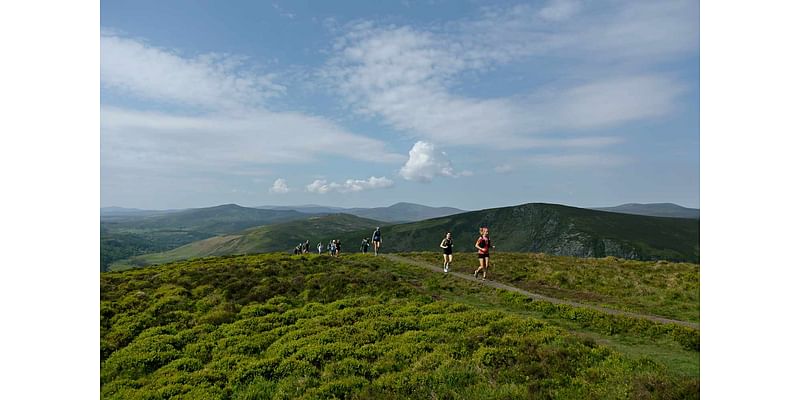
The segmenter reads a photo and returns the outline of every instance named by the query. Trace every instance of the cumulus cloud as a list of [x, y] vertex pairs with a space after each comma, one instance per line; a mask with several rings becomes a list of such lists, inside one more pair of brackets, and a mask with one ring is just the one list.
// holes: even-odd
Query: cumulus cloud
[[284, 194], [289, 192], [290, 190], [287, 183], [285, 179], [281, 178], [277, 178], [274, 182], [272, 186], [269, 190], [271, 193], [280, 194]]
[[306, 186], [306, 191], [314, 193], [325, 194], [333, 191], [341, 193], [346, 193], [359, 192], [372, 189], [387, 188], [393, 186], [394, 182], [392, 180], [385, 177], [376, 177], [372, 176], [366, 180], [358, 179], [347, 179], [344, 183], [328, 182], [327, 180], [321, 179], [316, 180]]
[[473, 172], [469, 171], [455, 172], [451, 162], [445, 153], [438, 150], [433, 144], [422, 141], [417, 141], [409, 152], [409, 158], [399, 171], [400, 176], [407, 180], [426, 182], [430, 182], [436, 176], [450, 177], [467, 176], [471, 176]]

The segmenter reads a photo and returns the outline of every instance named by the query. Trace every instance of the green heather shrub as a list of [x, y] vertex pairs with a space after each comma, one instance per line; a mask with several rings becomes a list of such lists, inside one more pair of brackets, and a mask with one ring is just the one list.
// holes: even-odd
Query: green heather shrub
[[[351, 256], [339, 257], [268, 255], [208, 258], [116, 273], [101, 273], [101, 397], [112, 399], [307, 399], [350, 398], [354, 399], [569, 398], [687, 398], [699, 396], [699, 379], [671, 374], [664, 366], [650, 360], [625, 358], [613, 350], [519, 312], [488, 310], [462, 303], [434, 299], [431, 285], [455, 294], [465, 290], [464, 284], [412, 274], [406, 267], [381, 258]], [[622, 318], [570, 307], [532, 301], [496, 291], [497, 301], [556, 315], [600, 330], [644, 332], [645, 336], [668, 338], [699, 351], [699, 332], [688, 328]]]

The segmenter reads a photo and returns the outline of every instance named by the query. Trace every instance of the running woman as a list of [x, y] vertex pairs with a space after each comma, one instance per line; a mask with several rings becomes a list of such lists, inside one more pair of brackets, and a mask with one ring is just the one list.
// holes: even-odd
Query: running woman
[[494, 248], [489, 237], [489, 229], [483, 226], [480, 230], [480, 236], [475, 245], [478, 250], [479, 268], [472, 275], [477, 279], [479, 272], [483, 271], [482, 280], [486, 280], [486, 276], [489, 266], [489, 249]]
[[445, 273], [449, 272], [449, 267], [452, 261], [453, 255], [452, 256], [453, 248], [453, 242], [451, 232], [447, 232], [445, 237], [440, 244], [440, 246], [443, 250], [443, 255], [444, 261], [443, 268]]
[[380, 227], [376, 227], [376, 229], [373, 234], [372, 239], [374, 254], [376, 257], [381, 244], [381, 236]]

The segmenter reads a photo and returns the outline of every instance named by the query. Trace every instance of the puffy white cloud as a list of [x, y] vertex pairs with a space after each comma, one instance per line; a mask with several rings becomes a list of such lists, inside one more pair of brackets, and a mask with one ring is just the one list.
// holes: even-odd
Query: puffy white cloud
[[436, 176], [452, 177], [465, 176], [471, 176], [473, 172], [469, 171], [455, 172], [451, 162], [445, 153], [438, 150], [433, 144], [423, 141], [417, 141], [409, 152], [409, 158], [399, 171], [400, 176], [407, 180], [423, 182], [430, 182]]
[[347, 179], [344, 183], [328, 182], [327, 180], [321, 179], [316, 180], [306, 186], [306, 191], [314, 193], [325, 194], [334, 191], [341, 193], [361, 192], [362, 191], [372, 189], [387, 188], [393, 186], [394, 182], [392, 180], [385, 177], [376, 177], [372, 176], [366, 180], [358, 179]]
[[271, 193], [280, 194], [284, 194], [289, 192], [290, 190], [287, 183], [285, 179], [281, 178], [277, 178], [274, 182], [272, 186], [269, 190]]

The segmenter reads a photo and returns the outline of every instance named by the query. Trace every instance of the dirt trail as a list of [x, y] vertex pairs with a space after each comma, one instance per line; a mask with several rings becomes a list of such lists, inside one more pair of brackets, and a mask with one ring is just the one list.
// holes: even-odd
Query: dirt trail
[[[480, 283], [493, 288], [515, 292], [526, 296], [535, 300], [547, 301], [555, 304], [564, 304], [576, 307], [591, 309], [605, 313], [645, 319], [661, 323], [671, 323], [699, 329], [699, 324], [691, 322], [676, 320], [645, 314], [641, 314], [575, 302], [567, 300], [559, 299], [531, 292], [495, 281], [489, 280], [483, 281], [475, 278], [471, 275], [455, 272], [448, 272], [448, 274], [464, 280]], [[424, 268], [438, 273], [442, 273], [442, 268], [425, 262], [411, 259], [394, 254], [383, 254], [381, 255], [393, 261], [412, 265]]]

